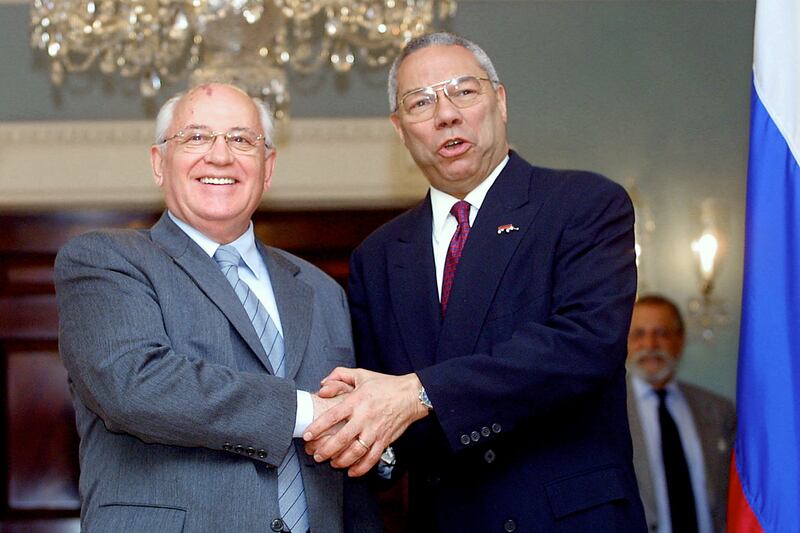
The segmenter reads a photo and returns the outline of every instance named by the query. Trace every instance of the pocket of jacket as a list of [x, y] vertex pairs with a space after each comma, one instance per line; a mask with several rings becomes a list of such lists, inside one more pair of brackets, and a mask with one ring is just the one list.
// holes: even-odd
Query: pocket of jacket
[[353, 350], [349, 348], [334, 346], [328, 346], [326, 349], [327, 360], [331, 362], [334, 366], [353, 367], [355, 366], [355, 356]]
[[621, 469], [617, 467], [605, 467], [548, 483], [545, 488], [551, 508], [556, 518], [562, 518], [566, 516], [616, 501], [623, 501], [628, 499]]
[[93, 519], [88, 523], [85, 531], [89, 533], [93, 532], [102, 533], [112, 532], [119, 533], [138, 533], [151, 531], [161, 533], [181, 533], [184, 528], [186, 510], [181, 508], [141, 504], [129, 504], [116, 503], [98, 506]]

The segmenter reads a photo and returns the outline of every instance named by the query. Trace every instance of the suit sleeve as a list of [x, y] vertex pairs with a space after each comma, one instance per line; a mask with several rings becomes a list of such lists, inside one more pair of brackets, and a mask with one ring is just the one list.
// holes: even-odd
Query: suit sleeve
[[[111, 432], [130, 434], [147, 443], [218, 449], [244, 454], [271, 464], [279, 464], [291, 442], [296, 408], [296, 390], [292, 382], [263, 373], [245, 373], [221, 364], [211, 364], [198, 353], [177, 353], [165, 329], [162, 306], [177, 305], [157, 292], [147, 273], [137, 266], [151, 250], [131, 248], [108, 234], [95, 233], [74, 239], [63, 248], [57, 257], [55, 271], [60, 323], [59, 339], [60, 351], [74, 391], [86, 407], [96, 414]], [[192, 320], [192, 310], [186, 309], [187, 320]]]
[[552, 200], [564, 221], [552, 251], [538, 250], [529, 257], [514, 258], [515, 269], [506, 283], [526, 283], [525, 266], [552, 254], [548, 292], [517, 310], [508, 310], [505, 324], [495, 323], [496, 332], [488, 349], [443, 361], [416, 371], [433, 404], [437, 420], [453, 451], [471, 444], [465, 436], [484, 427], [506, 434], [531, 425], [532, 421], [548, 417], [569, 416], [570, 410], [595, 403], [612, 383], [621, 383], [625, 357], [625, 344], [636, 287], [636, 278], [633, 249], [633, 211], [629, 198], [622, 188], [607, 180], [594, 180], [589, 187], [575, 187]]

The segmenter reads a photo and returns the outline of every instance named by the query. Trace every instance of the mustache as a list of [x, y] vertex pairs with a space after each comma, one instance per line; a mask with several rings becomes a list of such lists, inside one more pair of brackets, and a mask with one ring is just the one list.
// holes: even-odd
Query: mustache
[[631, 358], [633, 362], [637, 363], [646, 358], [654, 358], [666, 363], [672, 362], [676, 359], [672, 355], [665, 350], [661, 349], [642, 349], [633, 353]]
[[[655, 385], [669, 378], [674, 374], [677, 367], [677, 359], [668, 352], [662, 349], [642, 349], [632, 354], [626, 364], [627, 370], [632, 374], [638, 376], [645, 381]], [[644, 359], [658, 359], [661, 363], [660, 368], [654, 371], [646, 369], [646, 365], [640, 364]]]

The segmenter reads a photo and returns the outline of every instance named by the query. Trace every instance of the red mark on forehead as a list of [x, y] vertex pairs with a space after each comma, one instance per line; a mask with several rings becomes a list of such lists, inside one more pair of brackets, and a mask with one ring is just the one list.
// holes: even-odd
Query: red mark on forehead
[[207, 96], [213, 96], [213, 90], [211, 86], [206, 86], [204, 91]]

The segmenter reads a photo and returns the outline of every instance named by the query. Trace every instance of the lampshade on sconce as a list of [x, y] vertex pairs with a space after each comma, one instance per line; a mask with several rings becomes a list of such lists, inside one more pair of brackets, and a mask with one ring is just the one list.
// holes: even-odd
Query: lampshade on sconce
[[697, 211], [695, 228], [695, 237], [690, 246], [698, 278], [698, 295], [689, 300], [689, 316], [690, 326], [696, 329], [704, 340], [708, 342], [713, 340], [716, 329], [729, 323], [723, 299], [713, 292], [725, 254], [726, 232], [724, 231], [727, 212], [718, 200], [706, 199], [701, 202]]
[[695, 254], [701, 280], [701, 293], [710, 295], [713, 290], [713, 285], [719, 252], [719, 240], [713, 228], [707, 228], [699, 237], [699, 238], [691, 243], [691, 249]]

